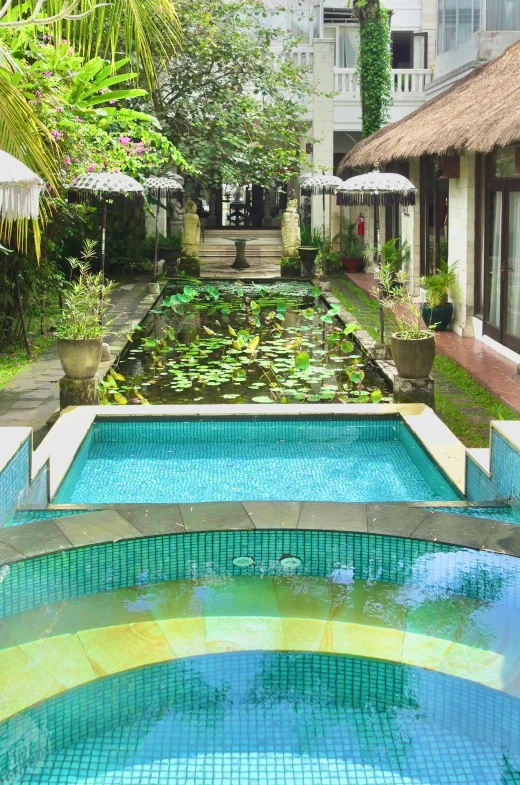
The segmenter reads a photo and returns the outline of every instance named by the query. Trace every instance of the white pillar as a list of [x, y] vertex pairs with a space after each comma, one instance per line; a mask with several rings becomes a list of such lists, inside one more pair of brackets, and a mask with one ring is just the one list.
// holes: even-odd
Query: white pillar
[[[323, 167], [328, 175], [333, 173], [334, 135], [334, 100], [331, 96], [334, 89], [334, 83], [335, 45], [333, 39], [315, 39], [313, 49], [313, 78], [317, 88], [317, 92], [313, 99], [313, 125], [314, 137], [313, 160], [316, 173]], [[313, 196], [312, 201], [312, 228], [323, 226], [323, 217], [322, 196]], [[326, 226], [330, 228], [330, 201], [327, 196], [325, 209], [326, 215]]]
[[475, 218], [475, 156], [467, 153], [460, 158], [460, 179], [450, 179], [449, 184], [448, 250], [448, 261], [449, 265], [456, 263], [457, 276], [460, 290], [458, 300], [455, 304], [455, 312], [450, 329], [463, 337], [473, 337], [474, 286]]

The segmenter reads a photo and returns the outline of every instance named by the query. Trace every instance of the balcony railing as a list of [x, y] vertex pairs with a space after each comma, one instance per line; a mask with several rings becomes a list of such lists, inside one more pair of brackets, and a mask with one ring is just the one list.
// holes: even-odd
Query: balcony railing
[[[432, 73], [430, 69], [396, 69], [391, 71], [392, 91], [394, 98], [418, 97], [418, 94], [424, 93], [425, 88], [432, 81]], [[339, 93], [338, 98], [348, 98], [349, 95], [358, 94], [360, 89], [359, 80], [355, 69], [351, 68], [335, 68], [335, 92]]]

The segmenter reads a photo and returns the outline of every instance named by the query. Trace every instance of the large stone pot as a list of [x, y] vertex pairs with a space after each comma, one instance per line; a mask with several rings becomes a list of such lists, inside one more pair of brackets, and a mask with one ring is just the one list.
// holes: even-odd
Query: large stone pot
[[301, 261], [302, 273], [302, 277], [314, 277], [316, 273], [315, 264], [319, 249], [313, 246], [307, 247], [300, 246], [298, 249], [298, 253]]
[[67, 377], [76, 380], [93, 378], [97, 371], [100, 363], [102, 346], [102, 337], [90, 339], [58, 339], [58, 350], [60, 362]]
[[429, 377], [432, 369], [436, 350], [435, 338], [433, 334], [424, 333], [424, 337], [417, 339], [409, 339], [399, 338], [396, 333], [391, 336], [391, 340], [392, 354], [398, 374], [401, 378], [412, 379], [423, 379]]
[[422, 316], [423, 320], [427, 326], [435, 325], [434, 329], [436, 332], [445, 331], [449, 325], [453, 316], [454, 308], [453, 303], [447, 303], [432, 307], [425, 302], [422, 307]]

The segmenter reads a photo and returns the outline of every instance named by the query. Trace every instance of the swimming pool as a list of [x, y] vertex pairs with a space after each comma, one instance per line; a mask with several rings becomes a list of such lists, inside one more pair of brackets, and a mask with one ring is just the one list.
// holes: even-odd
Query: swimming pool
[[265, 416], [260, 419], [198, 419], [153, 421], [140, 419], [111, 421], [109, 417], [94, 423], [54, 499], [55, 503], [93, 504], [114, 503], [189, 503], [209, 501], [260, 500], [339, 501], [347, 502], [390, 501], [451, 501], [459, 499], [460, 495], [401, 420], [396, 418], [335, 419], [303, 418], [271, 420]]
[[418, 540], [344, 532], [252, 531], [149, 537], [66, 551], [12, 564], [0, 584], [1, 615], [0, 688], [0, 780], [16, 785], [169, 785], [266, 782], [272, 785], [306, 782], [321, 785], [501, 785], [520, 782], [519, 624], [520, 566], [515, 558]]

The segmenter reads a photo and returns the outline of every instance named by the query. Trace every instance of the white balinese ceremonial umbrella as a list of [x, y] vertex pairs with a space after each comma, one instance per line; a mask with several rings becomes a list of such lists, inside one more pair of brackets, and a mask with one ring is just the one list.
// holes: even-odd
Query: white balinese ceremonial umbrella
[[182, 201], [183, 187], [177, 180], [172, 177], [164, 176], [151, 176], [145, 180], [144, 185], [147, 192], [152, 198], [156, 200], [155, 242], [153, 280], [155, 283], [157, 276], [158, 236], [158, 224], [159, 212], [161, 205], [161, 199], [167, 199], [175, 196]]
[[[34, 220], [39, 218], [39, 200], [44, 184], [41, 178], [20, 161], [5, 151], [0, 150], [0, 225], [6, 222], [8, 226], [17, 221]], [[15, 274], [16, 294], [27, 353], [30, 355], [31, 349], [25, 319], [20, 290], [18, 274]], [[0, 252], [10, 253], [10, 250], [0, 245]]]
[[[404, 206], [415, 205], [417, 190], [411, 181], [400, 174], [380, 172], [377, 162], [373, 171], [365, 174], [355, 176], [343, 182], [337, 190], [337, 204], [343, 206], [358, 206], [363, 205], [374, 206], [374, 217], [377, 241], [377, 264], [381, 263], [381, 246], [379, 206], [385, 206], [400, 205]], [[384, 313], [380, 297], [380, 343], [384, 344]]]
[[343, 182], [340, 178], [332, 175], [326, 175], [324, 169], [321, 175], [310, 176], [301, 186], [301, 193], [306, 196], [318, 195], [322, 195], [323, 199], [323, 255], [322, 259], [323, 269], [323, 276], [326, 277], [326, 220], [325, 199], [326, 195], [330, 195], [335, 194]]
[[130, 199], [142, 204], [144, 200], [144, 188], [137, 180], [121, 173], [99, 172], [81, 174], [73, 180], [68, 189], [69, 202], [95, 202], [101, 200], [102, 204], [101, 269], [104, 279], [107, 200]]
[[5, 151], [0, 150], [0, 220], [10, 222], [28, 219], [37, 219], [39, 215], [39, 200], [44, 184], [41, 178], [20, 161]]

